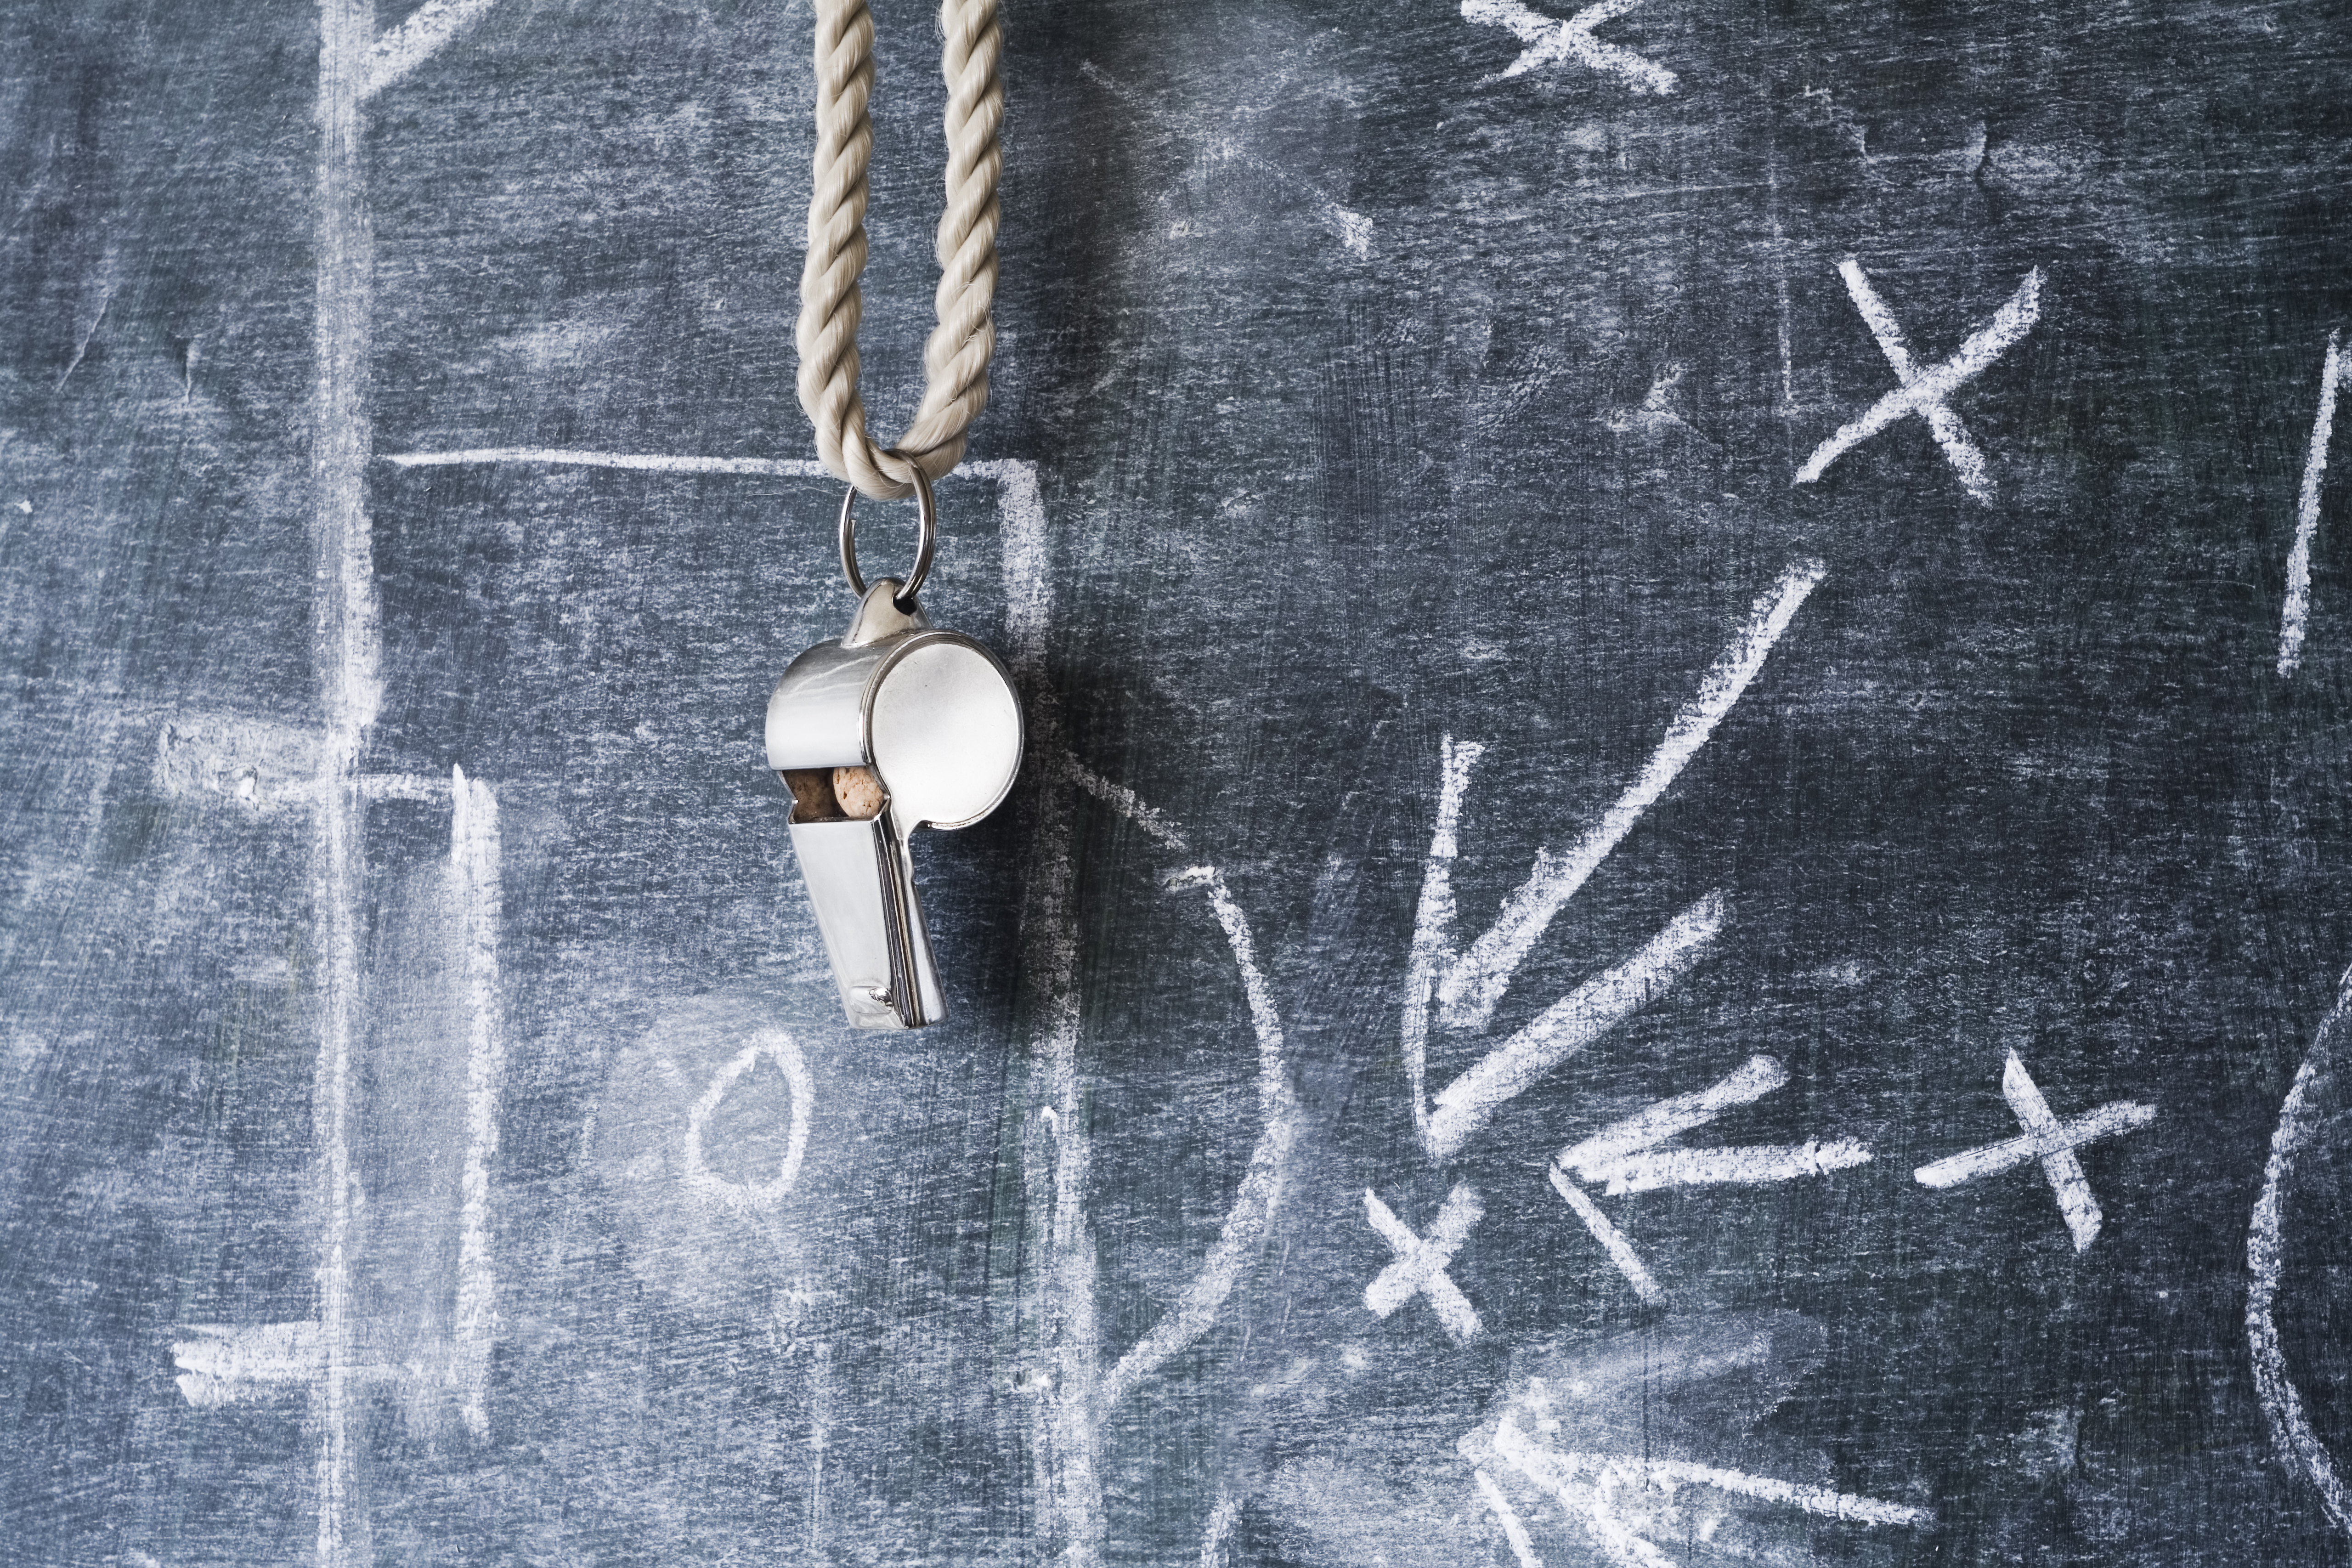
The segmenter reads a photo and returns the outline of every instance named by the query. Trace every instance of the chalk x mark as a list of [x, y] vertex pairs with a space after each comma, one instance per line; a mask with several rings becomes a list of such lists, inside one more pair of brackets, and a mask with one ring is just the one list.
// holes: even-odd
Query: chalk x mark
[[2289, 560], [2276, 670], [2281, 679], [2292, 676], [2299, 667], [2309, 612], [2311, 552], [2318, 521], [2322, 484], [2328, 457], [2338, 390], [2345, 381], [2352, 378], [2352, 363], [2338, 357], [2338, 331], [2330, 331], [2324, 360], [2319, 397], [2298, 498], [2295, 534]]
[[2274, 1317], [2274, 1306], [2284, 1265], [2284, 1190], [2295, 1159], [2320, 1119], [2313, 1102], [2322, 1082], [2333, 1075], [2336, 1041], [2352, 1012], [2352, 968], [2340, 978], [2337, 1000], [2317, 1032], [2312, 1050], [2298, 1068], [2274, 1128], [2261, 1192], [2252, 1215], [2246, 1253], [2250, 1277], [2246, 1322], [2252, 1363], [2274, 1449], [2283, 1463], [2304, 1473], [2318, 1492], [2324, 1510], [2338, 1529], [2352, 1536], [2352, 1501], [2326, 1448], [2312, 1426], [2284, 1360]]
[[1795, 484], [1813, 483], [1837, 458], [1900, 419], [1915, 415], [1923, 418], [1970, 497], [1990, 505], [1995, 493], [1984, 458], [1948, 400], [2028, 335], [2038, 318], [2042, 273], [2035, 267], [2021, 281], [2014, 295], [1946, 362], [1923, 372], [1914, 360], [1894, 315], [1876, 293], [1856, 259], [1850, 257], [1839, 266], [1849, 293], [1902, 384], [1820, 445], [1795, 476]]
[[2025, 1130], [2025, 1135], [1953, 1156], [1916, 1169], [1914, 1178], [1929, 1187], [1947, 1188], [2039, 1160], [2078, 1252], [2087, 1248], [2102, 1229], [2103, 1213], [2074, 1150], [2083, 1144], [2151, 1123], [2158, 1115], [2156, 1107], [2127, 1100], [2113, 1101], [2087, 1114], [2061, 1122], [2015, 1053], [2007, 1057], [2001, 1092]]
[[1595, 28], [1637, 7], [1643, 0], [1601, 0], [1562, 22], [1542, 15], [1516, 0], [1463, 0], [1461, 13], [1467, 23], [1506, 27], [1528, 46], [1510, 66], [1479, 81], [1480, 88], [1522, 75], [1539, 68], [1570, 60], [1624, 79], [1638, 91], [1661, 96], [1673, 93], [1679, 80], [1675, 73], [1628, 49], [1602, 42], [1594, 36]]
[[1475, 1190], [1458, 1183], [1444, 1201], [1427, 1237], [1417, 1237], [1369, 1187], [1364, 1194], [1368, 1221], [1397, 1256], [1364, 1289], [1364, 1305], [1383, 1320], [1417, 1294], [1426, 1294], [1444, 1328], [1456, 1343], [1465, 1343], [1481, 1331], [1478, 1313], [1447, 1275], [1447, 1266], [1484, 1212]]

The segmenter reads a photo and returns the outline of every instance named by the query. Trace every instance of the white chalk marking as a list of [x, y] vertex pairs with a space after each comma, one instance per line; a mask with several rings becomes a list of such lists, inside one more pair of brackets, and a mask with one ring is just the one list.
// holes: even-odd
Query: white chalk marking
[[[2044, 1156], [2044, 1145], [2032, 1135], [2024, 1135], [1950, 1157], [1919, 1168], [1914, 1177], [1923, 1184], [1942, 1189], [2022, 1165]], [[2056, 1122], [2054, 1142], [2073, 1147], [2150, 1123], [2158, 1114], [2154, 1107], [2129, 1101], [2116, 1101], [2080, 1116]]]
[[1113, 807], [1163, 847], [1182, 855], [1190, 851], [1186, 840], [1163, 812], [1144, 803], [1132, 790], [1101, 777], [1073, 756], [1062, 758], [1063, 773], [1073, 784]]
[[827, 470], [814, 459], [729, 458], [655, 454], [632, 454], [562, 448], [496, 447], [390, 454], [383, 459], [398, 467], [432, 467], [513, 464], [601, 468], [654, 472], [743, 474], [799, 478], [827, 478]]
[[1042, 502], [1037, 464], [1027, 459], [968, 459], [957, 471], [994, 480], [998, 487], [1001, 569], [1006, 600], [1006, 628], [1015, 669], [1035, 672], [1041, 668], [1052, 602], [1050, 538]]
[[[1855, 258], [1848, 257], [1839, 268], [1852, 299], [1900, 381], [1906, 385], [1917, 379], [1920, 372], [1911, 354], [1898, 321], [1873, 287]], [[1934, 437], [1971, 496], [1985, 503], [1992, 500], [1992, 490], [1986, 460], [1967, 432], [1958, 416], [1946, 403], [1937, 403], [1921, 410]]]
[[429, 0], [396, 26], [376, 37], [368, 54], [366, 82], [362, 98], [370, 98], [403, 79], [476, 22], [493, 6], [497, 0]]
[[1250, 926], [1215, 868], [1197, 867], [1177, 875], [1171, 886], [1203, 886], [1228, 941], [1250, 1010], [1258, 1047], [1258, 1089], [1263, 1128], [1218, 1237], [1174, 1307], [1119, 1359], [1101, 1384], [1101, 1408], [1113, 1409], [1145, 1378], [1206, 1331], [1263, 1238], [1279, 1202], [1290, 1155], [1299, 1130], [1299, 1108], [1289, 1088], [1283, 1064], [1284, 1034], [1270, 988], [1255, 963]]
[[1572, 59], [1593, 69], [1621, 77], [1639, 91], [1663, 96], [1674, 92], [1678, 81], [1676, 74], [1632, 51], [1600, 41], [1593, 35], [1598, 26], [1638, 6], [1643, 0], [1604, 0], [1582, 9], [1564, 22], [1540, 15], [1517, 0], [1463, 0], [1461, 13], [1466, 22], [1505, 27], [1528, 46], [1511, 65], [1477, 83], [1480, 88], [1521, 75], [1540, 67]]
[[487, 1401], [490, 1363], [497, 1325], [497, 1286], [488, 1215], [489, 1171], [499, 1142], [499, 1110], [506, 1053], [499, 1016], [498, 946], [503, 909], [497, 802], [490, 789], [453, 766], [448, 791], [452, 807], [451, 850], [456, 919], [462, 948], [466, 1012], [468, 1021], [467, 1140], [462, 1171], [458, 1277], [452, 1327], [452, 1364], [463, 1420], [478, 1439], [488, 1433]]
[[2308, 616], [2310, 584], [2310, 556], [2318, 520], [2322, 483], [2326, 470], [2339, 387], [2352, 375], [2352, 364], [2338, 358], [2338, 331], [2331, 330], [2324, 360], [2319, 397], [2298, 499], [2295, 536], [2290, 556], [2276, 670], [2282, 679], [2292, 675], [2299, 666]]
[[[1516, 1410], [1507, 1410], [1498, 1425], [1494, 1447], [1536, 1483], [1560, 1496], [1564, 1483], [1612, 1474], [1665, 1487], [1696, 1483], [1728, 1494], [1780, 1504], [1806, 1513], [1840, 1521], [1891, 1526], [1927, 1526], [1936, 1523], [1935, 1510], [1746, 1472], [1682, 1461], [1546, 1448], [1530, 1440], [1517, 1424]], [[1580, 1506], [1570, 1494], [1562, 1500]]]
[[[173, 717], [160, 729], [152, 784], [165, 798], [225, 802], [264, 815], [278, 806], [309, 807], [320, 800], [319, 758], [330, 737], [326, 730], [213, 713]], [[443, 779], [414, 774], [358, 774], [345, 782], [368, 801], [393, 799], [439, 802], [448, 798], [449, 785]]]
[[1948, 405], [1950, 397], [2027, 335], [2038, 319], [2042, 273], [2035, 267], [2022, 280], [2015, 294], [1945, 363], [1923, 373], [1914, 362], [1890, 310], [1881, 302], [1855, 258], [1849, 258], [1839, 268], [1852, 296], [1902, 384], [1820, 445], [1795, 476], [1795, 484], [1813, 483], [1839, 457], [1902, 418], [1916, 414], [1925, 419], [1971, 497], [1989, 504], [1994, 496], [1983, 458]]
[[2155, 1107], [2131, 1101], [2114, 1101], [2071, 1121], [2060, 1122], [2013, 1050], [2008, 1054], [2001, 1091], [2025, 1131], [2022, 1137], [1950, 1157], [1915, 1170], [1915, 1179], [1930, 1187], [1946, 1188], [2039, 1159], [2078, 1253], [2088, 1247], [2102, 1228], [2103, 1214], [2074, 1150], [2084, 1143], [2151, 1123], [2158, 1114]]
[[[748, 1212], [772, 1212], [794, 1185], [805, 1153], [814, 1094], [812, 1077], [795, 1040], [781, 1029], [762, 1030], [735, 1057], [719, 1069], [690, 1110], [684, 1134], [683, 1181], [690, 1191], [726, 1208]], [[775, 1176], [765, 1183], [738, 1183], [719, 1175], [709, 1167], [703, 1139], [709, 1120], [736, 1084], [765, 1055], [780, 1068], [789, 1087], [792, 1110], [787, 1146]]]
[[2301, 1064], [2275, 1125], [2260, 1195], [2252, 1215], [2246, 1251], [2250, 1279], [2246, 1323], [2252, 1369], [2275, 1453], [2285, 1466], [2302, 1470], [2317, 1490], [2325, 1511], [2341, 1531], [2352, 1536], [2352, 1502], [2325, 1446], [2313, 1428], [2288, 1369], [2279, 1340], [2273, 1309], [2284, 1268], [2285, 1184], [2296, 1157], [2319, 1118], [2312, 1102], [2321, 1080], [2332, 1075], [2335, 1041], [2352, 1008], [2352, 968], [2340, 979], [2338, 998], [2319, 1029], [2312, 1051]]
[[1457, 1184], [1444, 1201], [1427, 1237], [1419, 1237], [1394, 1215], [1369, 1187], [1363, 1193], [1369, 1222], [1398, 1256], [1364, 1289], [1364, 1305], [1383, 1320], [1417, 1294], [1426, 1294], [1443, 1326], [1456, 1343], [1465, 1343], [1481, 1331], [1479, 1315], [1446, 1274], [1446, 1266], [1484, 1213], [1476, 1193], [1464, 1184]]
[[1555, 1165], [1548, 1173], [1551, 1184], [1570, 1205], [1619, 1268], [1642, 1300], [1654, 1305], [1664, 1301], [1665, 1294], [1623, 1235], [1563, 1170]]
[[1698, 962], [1719, 932], [1726, 915], [1725, 895], [1719, 891], [1706, 896], [1684, 910], [1633, 957], [1585, 983], [1557, 1002], [1440, 1091], [1423, 1135], [1432, 1158], [1447, 1159], [1501, 1108], [1577, 1051], [1621, 1024], [1655, 999]]
[[1618, 1196], [1666, 1188], [1716, 1184], [1756, 1184], [1824, 1175], [1870, 1162], [1871, 1149], [1858, 1142], [1842, 1140], [1780, 1146], [1753, 1146], [1703, 1150], [1676, 1150], [1633, 1157], [1613, 1166], [1604, 1195]]
[[158, 794], [173, 799], [215, 797], [263, 813], [278, 805], [306, 803], [314, 796], [321, 736], [319, 729], [216, 714], [176, 715], [159, 731], [153, 780]]
[[1441, 739], [1441, 796], [1415, 914], [1404, 994], [1402, 1042], [1416, 1131], [1425, 1135], [1428, 1122], [1425, 1085], [1429, 1007], [1441, 973], [1455, 961], [1451, 934], [1455, 910], [1450, 871], [1458, 853], [1457, 827], [1472, 772], [1486, 749], [1481, 742], [1456, 742], [1449, 733]]
[[364, 802], [353, 783], [365, 733], [381, 710], [380, 633], [365, 486], [373, 437], [369, 399], [373, 276], [373, 234], [367, 212], [363, 99], [373, 27], [370, 0], [320, 0], [310, 479], [317, 590], [313, 637], [326, 730], [316, 758], [311, 862], [320, 955], [320, 1045], [313, 1104], [320, 1150], [320, 1260], [318, 1273], [322, 1373], [312, 1392], [319, 1434], [317, 1564], [333, 1568], [370, 1556], [354, 1436], [355, 1333], [350, 1252], [356, 1187], [351, 1148], [355, 1115]]
[[1200, 1560], [1201, 1568], [1227, 1568], [1230, 1560], [1228, 1547], [1232, 1532], [1238, 1521], [1240, 1510], [1239, 1501], [1222, 1489], [1204, 1530]]
[[[1369, 259], [1374, 228], [1370, 217], [1342, 205], [1280, 163], [1248, 153], [1235, 137], [1211, 137], [1199, 142], [1205, 163], [1240, 163], [1276, 184], [1307, 197], [1316, 209], [1318, 222], [1343, 247], [1360, 259]], [[1190, 129], [1183, 121], [1166, 118], [1143, 94], [1138, 93], [1090, 59], [1081, 59], [1077, 73], [1161, 123], [1166, 134], [1186, 136]], [[1197, 232], [1180, 224], [1177, 233]]]
[[314, 1320], [245, 1326], [190, 1325], [181, 1331], [194, 1337], [172, 1344], [174, 1364], [182, 1370], [174, 1381], [186, 1402], [193, 1406], [208, 1407], [255, 1397], [273, 1387], [310, 1386], [325, 1366], [319, 1325]]
[[1662, 796], [1748, 688], [1804, 601], [1826, 573], [1818, 560], [1799, 560], [1787, 569], [1773, 588], [1756, 600], [1748, 619], [1703, 679], [1694, 699], [1677, 713], [1638, 778], [1565, 856], [1555, 858], [1539, 848], [1528, 879], [1507, 901], [1496, 922], [1447, 972], [1439, 988], [1441, 1016], [1449, 1028], [1482, 1026], [1493, 1013], [1519, 965], [1550, 922], [1650, 806]]
[[1543, 1568], [1541, 1559], [1536, 1552], [1525, 1525], [1507, 1498], [1485, 1470], [1481, 1468], [1474, 1471], [1474, 1478], [1487, 1505], [1496, 1517], [1521, 1568]]
[[1737, 1146], [1718, 1149], [1659, 1151], [1657, 1145], [1713, 1121], [1727, 1110], [1755, 1101], [1790, 1081], [1785, 1067], [1775, 1058], [1759, 1055], [1707, 1089], [1663, 1100], [1566, 1149], [1556, 1157], [1555, 1170], [1573, 1171], [1586, 1181], [1607, 1183], [1605, 1195], [1617, 1196], [1675, 1186], [1759, 1184], [1820, 1175], [1867, 1163], [1872, 1155], [1867, 1146], [1850, 1141], [1809, 1141], [1803, 1144]]

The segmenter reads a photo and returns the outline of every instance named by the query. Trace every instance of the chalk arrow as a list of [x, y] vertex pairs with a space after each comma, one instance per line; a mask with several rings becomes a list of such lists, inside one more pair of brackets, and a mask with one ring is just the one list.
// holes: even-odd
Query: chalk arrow
[[[1456, 1445], [1523, 1564], [1538, 1560], [1539, 1544], [1572, 1550], [1581, 1543], [1557, 1536], [1540, 1543], [1536, 1533], [1553, 1530], [1551, 1520], [1514, 1509], [1496, 1478], [1514, 1479], [1559, 1505], [1567, 1523], [1619, 1568], [1675, 1568], [1675, 1562], [1653, 1537], [1695, 1544], [1710, 1539], [1719, 1520], [1681, 1500], [1691, 1488], [1823, 1520], [1866, 1525], [1930, 1527], [1937, 1518], [1928, 1509], [1708, 1463], [1700, 1455], [1727, 1442], [1752, 1447], [1741, 1434], [1722, 1430], [1726, 1415], [1743, 1414], [1748, 1422], [1782, 1403], [1799, 1381], [1821, 1363], [1826, 1337], [1820, 1327], [1792, 1313], [1643, 1330], [1570, 1356], [1536, 1361]], [[1754, 1552], [1760, 1561], [1802, 1561], [1809, 1553]]]
[[1510, 66], [1480, 82], [1481, 86], [1522, 75], [1540, 67], [1572, 59], [1594, 69], [1622, 77], [1638, 90], [1662, 96], [1675, 90], [1677, 75], [1629, 50], [1600, 41], [1593, 36], [1596, 27], [1636, 7], [1643, 0], [1601, 0], [1563, 22], [1540, 15], [1517, 0], [1463, 0], [1462, 16], [1469, 23], [1504, 26], [1528, 46]]
[[1549, 1183], [1578, 1215], [1644, 1302], [1662, 1302], [1665, 1295], [1627, 1240], [1572, 1178], [1606, 1184], [1606, 1195], [1615, 1196], [1674, 1186], [1760, 1184], [1821, 1175], [1869, 1162], [1872, 1151], [1860, 1142], [1809, 1141], [1801, 1144], [1735, 1146], [1703, 1150], [1659, 1148], [1669, 1140], [1713, 1121], [1724, 1111], [1754, 1101], [1787, 1084], [1789, 1076], [1781, 1062], [1759, 1055], [1732, 1074], [1705, 1090], [1664, 1100], [1560, 1152], [1549, 1173]]
[[1741, 1146], [1700, 1150], [1657, 1148], [1669, 1139], [1712, 1121], [1725, 1110], [1754, 1101], [1788, 1084], [1786, 1067], [1774, 1058], [1758, 1055], [1738, 1070], [1705, 1090], [1664, 1100], [1561, 1152], [1554, 1164], [1590, 1182], [1606, 1182], [1605, 1195], [1617, 1196], [1672, 1186], [1759, 1184], [1818, 1175], [1867, 1163], [1872, 1154], [1866, 1146], [1851, 1141], [1810, 1141], [1801, 1144]]
[[1696, 902], [1632, 959], [1582, 984], [1447, 1086], [1432, 1105], [1425, 1089], [1432, 1016], [1456, 1029], [1482, 1026], [1489, 1019], [1523, 962], [1554, 919], [1652, 805], [1661, 798], [1740, 699], [1826, 570], [1819, 561], [1799, 560], [1754, 604], [1748, 617], [1673, 721], [1640, 773], [1612, 806], [1561, 854], [1539, 847], [1527, 880], [1504, 901], [1492, 926], [1465, 948], [1456, 947], [1452, 869], [1460, 851], [1459, 826], [1472, 771], [1485, 748], [1476, 742], [1444, 741], [1439, 805], [1409, 951], [1401, 1039], [1417, 1130], [1432, 1158], [1447, 1159], [1500, 1108], [1579, 1049], [1651, 1002], [1694, 963], [1720, 929], [1726, 910], [1720, 894]]

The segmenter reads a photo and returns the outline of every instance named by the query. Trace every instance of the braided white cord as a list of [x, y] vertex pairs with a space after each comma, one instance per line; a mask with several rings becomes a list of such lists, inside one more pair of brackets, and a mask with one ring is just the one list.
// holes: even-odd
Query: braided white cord
[[[868, 250], [864, 223], [873, 134], [868, 105], [874, 84], [874, 24], [866, 0], [816, 0], [815, 53], [817, 139], [797, 342], [799, 400], [814, 426], [819, 457], [828, 470], [875, 499], [898, 499], [912, 492], [911, 465], [871, 441], [859, 393], [856, 336], [862, 308], [859, 280]], [[990, 312], [995, 283], [1003, 107], [997, 0], [942, 0], [943, 75], [950, 91], [945, 115], [947, 205], [938, 229], [936, 252], [942, 272], [936, 296], [938, 323], [925, 345], [926, 391], [914, 421], [895, 445], [935, 479], [952, 470], [964, 452], [964, 433], [984, 405], [994, 335]]]

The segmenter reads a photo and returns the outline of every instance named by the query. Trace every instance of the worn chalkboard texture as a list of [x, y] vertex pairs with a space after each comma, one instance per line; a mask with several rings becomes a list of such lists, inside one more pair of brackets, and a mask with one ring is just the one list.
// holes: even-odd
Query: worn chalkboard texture
[[[2352, 35], [2341, 0], [1007, 0], [1001, 332], [992, 402], [942, 506], [930, 617], [992, 643], [1022, 688], [1030, 758], [1004, 810], [915, 847], [950, 1018], [916, 1034], [852, 1030], [837, 1004], [760, 742], [767, 691], [791, 657], [846, 624], [826, 479], [792, 390], [814, 95], [808, 0], [5, 0], [0, 57], [0, 1563], [164, 1568], [262, 1563], [1607, 1565], [2339, 1564], [2352, 1527], [2352, 1022], [2340, 1021], [2352, 915]], [[937, 21], [914, 0], [875, 0], [880, 48], [864, 363], [880, 433], [914, 407], [941, 196]], [[908, 508], [867, 505], [871, 559], [908, 548]]]

